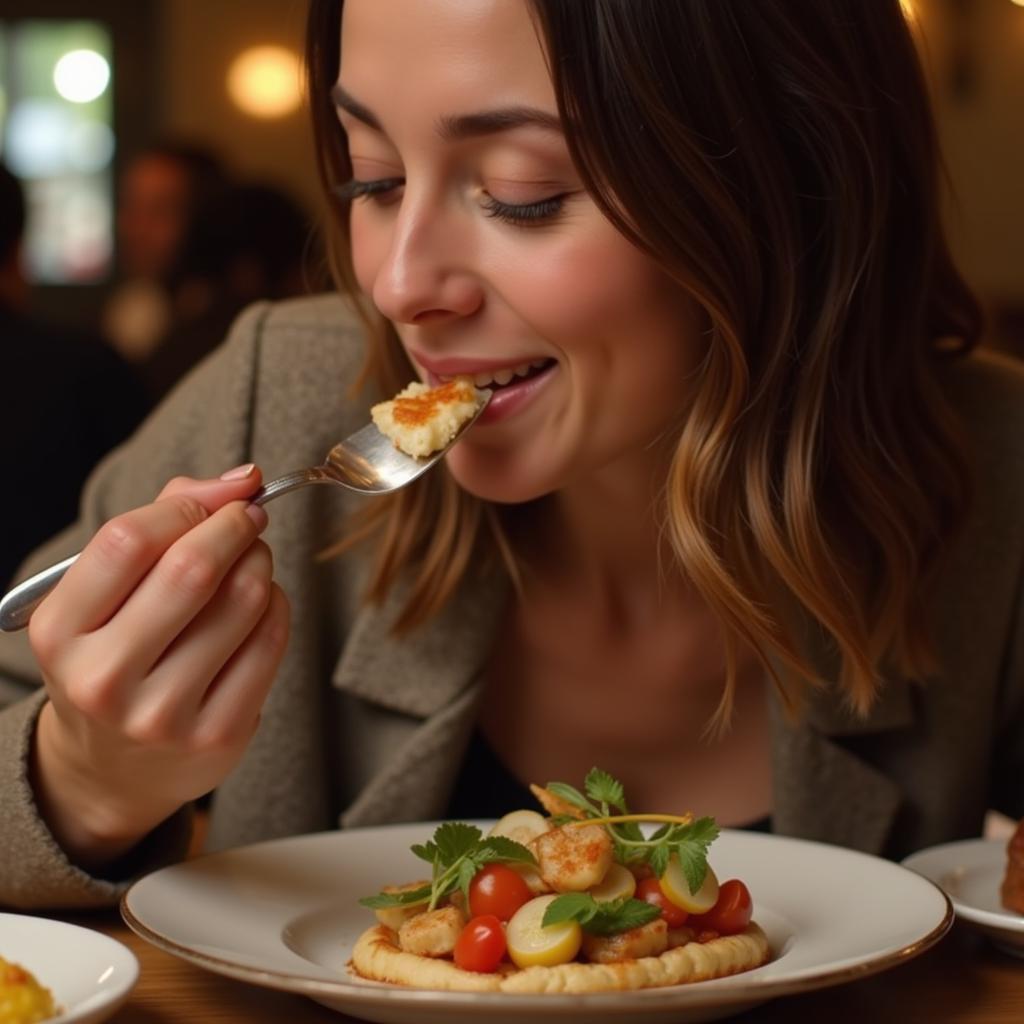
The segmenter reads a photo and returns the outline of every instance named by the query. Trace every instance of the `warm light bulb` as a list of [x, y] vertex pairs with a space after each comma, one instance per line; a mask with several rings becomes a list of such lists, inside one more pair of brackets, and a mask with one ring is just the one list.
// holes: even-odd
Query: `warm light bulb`
[[251, 116], [266, 118], [282, 117], [294, 111], [301, 103], [301, 69], [299, 59], [294, 53], [282, 47], [268, 45], [251, 48], [240, 54], [230, 66], [227, 81], [228, 92], [238, 107]]
[[83, 49], [66, 52], [56, 63], [53, 73], [53, 81], [58, 93], [66, 100], [76, 103], [87, 103], [99, 97], [106, 89], [110, 79], [110, 66], [105, 58], [94, 50]]

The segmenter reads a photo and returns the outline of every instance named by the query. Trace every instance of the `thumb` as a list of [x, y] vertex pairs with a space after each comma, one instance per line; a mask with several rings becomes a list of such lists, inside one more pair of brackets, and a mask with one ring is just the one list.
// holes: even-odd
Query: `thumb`
[[195, 499], [210, 513], [233, 501], [242, 500], [253, 495], [262, 483], [262, 474], [258, 467], [250, 463], [229, 470], [216, 479], [199, 479], [184, 477], [177, 477], [168, 482], [158, 495], [157, 500], [180, 495], [186, 495]]

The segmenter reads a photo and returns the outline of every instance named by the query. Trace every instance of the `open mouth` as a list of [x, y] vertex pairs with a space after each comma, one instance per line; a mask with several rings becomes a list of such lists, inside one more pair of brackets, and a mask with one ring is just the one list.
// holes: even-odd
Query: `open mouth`
[[[499, 390], [505, 387], [523, 382], [539, 375], [554, 365], [555, 360], [550, 358], [542, 358], [511, 367], [469, 375], [477, 388], [488, 388], [492, 390]], [[438, 376], [441, 383], [454, 379], [454, 376]]]

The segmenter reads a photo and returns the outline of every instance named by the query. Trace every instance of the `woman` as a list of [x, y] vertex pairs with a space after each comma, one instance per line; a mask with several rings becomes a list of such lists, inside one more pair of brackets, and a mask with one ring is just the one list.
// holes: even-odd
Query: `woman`
[[[0, 795], [11, 838], [0, 899], [23, 904], [106, 902], [129, 876], [182, 852], [189, 802], [214, 788], [210, 841], [215, 847], [301, 831], [435, 816], [502, 813], [530, 779], [579, 778], [595, 762], [624, 780], [636, 806], [714, 813], [722, 824], [765, 827], [890, 854], [979, 831], [986, 807], [1024, 813], [1024, 627], [1020, 621], [1022, 373], [970, 354], [979, 333], [977, 306], [950, 262], [939, 225], [935, 141], [913, 47], [896, 0], [787, 3], [511, 0], [405, 3], [393, 0], [314, 1], [309, 18], [310, 79], [323, 181], [335, 196], [336, 273], [350, 304], [324, 299], [249, 311], [224, 347], [91, 482], [81, 524], [41, 553], [33, 568], [87, 542], [83, 555], [31, 621], [27, 645], [3, 648], [9, 675], [30, 679], [40, 665], [46, 689], [3, 713]], [[268, 474], [318, 461], [331, 443], [366, 421], [368, 404], [419, 375], [432, 382], [465, 371], [497, 386], [489, 410], [423, 484], [365, 504], [321, 488], [278, 502], [267, 515], [244, 501]], [[375, 385], [349, 399], [366, 348]]]

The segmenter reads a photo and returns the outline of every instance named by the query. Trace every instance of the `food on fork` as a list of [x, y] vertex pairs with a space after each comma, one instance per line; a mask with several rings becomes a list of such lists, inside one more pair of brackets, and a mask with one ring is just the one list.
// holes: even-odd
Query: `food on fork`
[[1001, 889], [1001, 901], [1005, 908], [1020, 914], [1024, 914], [1024, 819], [1021, 819], [1007, 846], [1007, 866]]
[[[629, 813], [621, 784], [596, 767], [587, 774], [583, 793], [562, 782], [530, 787], [548, 813], [520, 809], [502, 817], [485, 837], [477, 827], [453, 821], [438, 826], [430, 842], [412, 847], [412, 853], [432, 866], [430, 880], [389, 887], [359, 902], [377, 912], [378, 924], [365, 931], [354, 947], [350, 968], [356, 975], [380, 982], [451, 991], [577, 994], [668, 986], [717, 978], [757, 968], [771, 955], [765, 933], [751, 920], [752, 902], [746, 886], [737, 878], [719, 884], [706, 855], [719, 830], [711, 817]], [[643, 821], [660, 826], [648, 835], [640, 828]]]
[[21, 966], [0, 957], [0, 1024], [34, 1024], [51, 1019], [57, 1015], [58, 1009], [49, 990], [42, 986], [31, 973]]
[[371, 410], [372, 419], [380, 431], [392, 440], [397, 448], [411, 456], [424, 457], [444, 448], [476, 413], [486, 397], [486, 393], [477, 390], [470, 377], [458, 377], [432, 388], [421, 382], [412, 382], [393, 399], [374, 405]]

